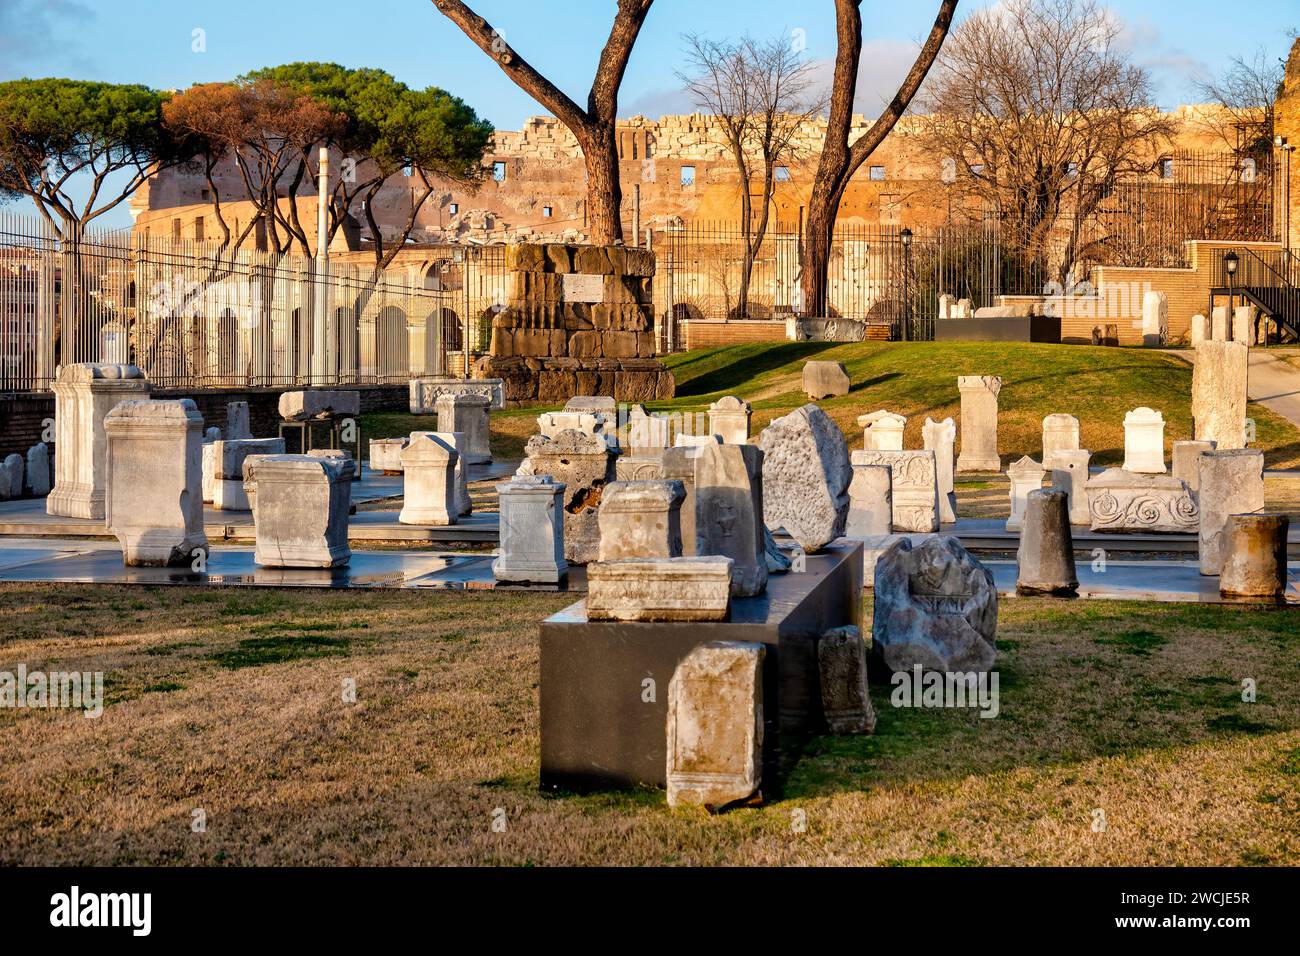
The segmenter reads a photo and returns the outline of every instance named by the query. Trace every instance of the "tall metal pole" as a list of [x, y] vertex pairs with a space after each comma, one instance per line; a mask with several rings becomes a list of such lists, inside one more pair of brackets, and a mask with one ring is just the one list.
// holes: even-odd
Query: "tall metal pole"
[[326, 328], [329, 314], [329, 285], [328, 222], [329, 172], [329, 148], [322, 146], [319, 151], [318, 196], [315, 305], [313, 327], [311, 368], [313, 384], [325, 384], [324, 379], [327, 366], [326, 359], [328, 337]]

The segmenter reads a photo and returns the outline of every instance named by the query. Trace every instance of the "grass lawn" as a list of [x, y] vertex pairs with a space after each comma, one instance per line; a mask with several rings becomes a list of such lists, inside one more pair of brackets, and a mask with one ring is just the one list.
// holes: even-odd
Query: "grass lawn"
[[[570, 598], [516, 593], [361, 592], [16, 585], [0, 585], [0, 670], [103, 670], [108, 704], [98, 720], [65, 711], [0, 710], [0, 864], [169, 864], [487, 863], [506, 864], [1284, 864], [1300, 860], [1300, 634], [1294, 610], [1098, 602], [1004, 601], [999, 629], [1001, 714], [893, 709], [885, 686], [874, 691], [879, 728], [872, 738], [817, 738], [795, 768], [782, 801], [712, 817], [699, 810], [668, 810], [660, 792], [555, 797], [538, 793], [537, 622]], [[1241, 702], [1241, 681], [1250, 676], [1258, 686], [1258, 702]], [[190, 832], [194, 809], [206, 812], [206, 833]], [[341, 700], [347, 678], [356, 681], [357, 703]], [[506, 832], [491, 828], [496, 809], [505, 812]]]
[[[1128, 410], [1145, 405], [1164, 412], [1167, 459], [1174, 441], [1191, 438], [1191, 365], [1176, 356], [1144, 349], [1002, 343], [765, 343], [699, 350], [664, 357], [677, 379], [677, 397], [670, 402], [650, 403], [651, 410], [704, 411], [711, 402], [730, 393], [754, 404], [753, 433], [774, 419], [808, 402], [801, 389], [801, 369], [806, 360], [843, 361], [853, 384], [849, 395], [819, 403], [843, 429], [853, 449], [863, 445], [856, 417], [882, 407], [908, 416], [904, 447], [922, 448], [921, 429], [926, 418], [959, 417], [960, 401], [956, 380], [959, 375], [996, 374], [1004, 379], [1000, 397], [999, 442], [1004, 466], [1026, 454], [1041, 460], [1041, 421], [1048, 414], [1065, 411], [1081, 419], [1081, 446], [1093, 450], [1093, 464], [1120, 464], [1123, 459], [1123, 417]], [[1257, 446], [1264, 449], [1268, 468], [1300, 468], [1300, 432], [1286, 420], [1253, 403], [1247, 413], [1256, 420]], [[541, 405], [493, 413], [493, 452], [503, 458], [520, 458], [540, 412], [558, 407]], [[371, 437], [388, 437], [431, 426], [432, 417], [385, 413], [364, 416], [363, 425]]]

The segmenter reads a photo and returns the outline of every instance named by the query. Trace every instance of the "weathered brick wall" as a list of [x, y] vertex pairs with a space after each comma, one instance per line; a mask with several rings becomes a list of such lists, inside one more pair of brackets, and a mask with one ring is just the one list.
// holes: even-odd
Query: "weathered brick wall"
[[678, 324], [678, 334], [684, 341], [685, 349], [717, 347], [755, 342], [786, 341], [786, 324], [784, 320], [686, 320]]
[[1290, 246], [1294, 249], [1300, 249], [1300, 40], [1298, 38], [1291, 51], [1286, 67], [1286, 78], [1276, 106], [1275, 121], [1276, 133], [1287, 138], [1291, 146], [1298, 148], [1290, 154]]

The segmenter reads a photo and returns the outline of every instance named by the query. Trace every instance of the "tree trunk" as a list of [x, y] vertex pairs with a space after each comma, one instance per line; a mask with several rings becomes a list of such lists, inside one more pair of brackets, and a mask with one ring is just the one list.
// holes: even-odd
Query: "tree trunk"
[[805, 227], [804, 250], [801, 279], [803, 295], [801, 314], [810, 317], [825, 317], [828, 313], [828, 272], [837, 202], [834, 194], [829, 184], [819, 179], [815, 184], [810, 196]]
[[619, 164], [613, 123], [593, 131], [593, 136], [585, 137], [581, 142], [587, 174], [588, 228], [590, 242], [599, 245], [607, 245], [622, 242], [624, 238], [621, 217], [621, 189], [619, 175]]

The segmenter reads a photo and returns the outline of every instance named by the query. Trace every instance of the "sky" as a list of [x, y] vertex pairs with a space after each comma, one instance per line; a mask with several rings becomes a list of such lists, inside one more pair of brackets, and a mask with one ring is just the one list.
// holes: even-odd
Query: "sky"
[[[219, 3], [184, 0], [0, 0], [0, 80], [49, 76], [141, 83], [160, 89], [182, 89], [194, 83], [224, 80], [260, 67], [305, 59], [382, 68], [413, 87], [439, 86], [462, 98], [500, 129], [519, 129], [528, 116], [544, 112], [426, 0], [223, 0]], [[1300, 27], [1300, 1], [1285, 0], [1108, 0], [1106, 4], [1125, 25], [1124, 41], [1134, 60], [1151, 70], [1161, 107], [1197, 100], [1195, 83], [1221, 73], [1234, 55], [1250, 56], [1258, 49], [1280, 58], [1289, 50], [1291, 30]], [[656, 116], [693, 109], [675, 76], [682, 67], [683, 36], [692, 32], [719, 39], [749, 34], [762, 38], [801, 30], [811, 59], [829, 62], [835, 51], [833, 3], [825, 0], [657, 0], [640, 34], [620, 94], [620, 114]], [[517, 52], [582, 105], [616, 6], [614, 0], [470, 0], [470, 5], [496, 27]], [[863, 0], [864, 48], [857, 111], [873, 116], [891, 95], [933, 20], [938, 0]], [[106, 218], [105, 226], [129, 225], [124, 206]], [[958, 19], [991, 0], [961, 0]]]

